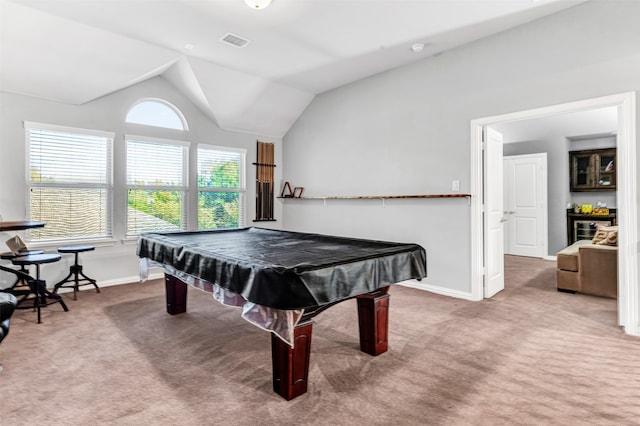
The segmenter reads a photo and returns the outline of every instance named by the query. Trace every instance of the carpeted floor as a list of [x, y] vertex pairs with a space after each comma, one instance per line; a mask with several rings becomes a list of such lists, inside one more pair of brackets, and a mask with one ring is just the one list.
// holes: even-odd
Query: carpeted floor
[[162, 282], [154, 282], [104, 288], [101, 294], [90, 291], [81, 292], [76, 302], [65, 294], [70, 313], [53, 306], [44, 310], [43, 324], [36, 324], [33, 311], [19, 311], [13, 316], [10, 335], [0, 344], [0, 360], [5, 367], [0, 376], [0, 425], [86, 425], [91, 424], [154, 425], [389, 424], [426, 425], [574, 425], [578, 424], [611, 425], [640, 424], [640, 338], [624, 335], [616, 325], [616, 300], [562, 293], [555, 291], [555, 263], [531, 258], [506, 257], [507, 289], [488, 301], [468, 302], [394, 285], [391, 290], [389, 351], [375, 358], [358, 351], [357, 311], [353, 300], [333, 307], [315, 319], [308, 392], [289, 403], [271, 391], [270, 335], [242, 320], [236, 308], [221, 306], [206, 293], [190, 290], [188, 313], [173, 317], [165, 314]]

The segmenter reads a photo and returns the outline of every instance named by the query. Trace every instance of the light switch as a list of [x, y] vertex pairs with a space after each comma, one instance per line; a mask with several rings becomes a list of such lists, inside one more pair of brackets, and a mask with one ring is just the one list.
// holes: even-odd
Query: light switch
[[453, 180], [452, 183], [452, 191], [460, 191], [460, 181], [458, 180]]

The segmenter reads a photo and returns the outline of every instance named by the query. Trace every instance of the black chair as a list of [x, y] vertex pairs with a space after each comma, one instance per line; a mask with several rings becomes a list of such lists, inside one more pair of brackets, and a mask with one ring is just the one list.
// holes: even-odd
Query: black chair
[[[8, 335], [9, 331], [10, 323], [10, 319], [16, 307], [17, 303], [17, 299], [12, 294], [4, 292], [0, 292], [0, 343]], [[0, 364], [0, 373], [2, 370], [2, 364]]]
[[37, 322], [41, 324], [41, 307], [50, 305], [56, 303], [60, 303], [65, 312], [69, 310], [60, 296], [47, 290], [45, 281], [40, 279], [40, 264], [58, 262], [62, 257], [58, 254], [40, 254], [13, 258], [12, 263], [16, 265], [22, 265], [26, 266], [35, 265], [36, 269], [36, 275], [35, 279], [31, 278], [28, 281], [29, 285], [29, 289], [19, 293], [14, 290], [14, 293], [19, 297], [16, 309], [27, 309], [32, 308], [37, 311]]
[[[30, 288], [31, 288], [29, 283], [35, 279], [27, 273], [26, 274], [27, 269], [22, 265], [20, 270], [14, 269], [0, 265], [0, 271], [4, 271], [11, 274], [15, 275], [17, 277], [16, 282], [12, 287], [7, 288], [0, 291], [8, 293], [19, 299], [18, 300], [18, 305], [21, 297], [30, 293]], [[17, 283], [24, 283], [18, 286]]]
[[[0, 253], [0, 259], [7, 260], [12, 260], [17, 257], [30, 255], [35, 254], [42, 254], [45, 252], [42, 250], [30, 250], [28, 249], [17, 253], [9, 252]], [[11, 288], [14, 288], [19, 285], [22, 286], [28, 286], [28, 281], [19, 275], [18, 274], [16, 280]], [[22, 264], [19, 271], [27, 275], [29, 274], [29, 270]]]
[[77, 299], [76, 294], [80, 286], [89, 285], [93, 285], [99, 294], [100, 290], [95, 280], [86, 276], [83, 272], [83, 268], [78, 262], [78, 254], [81, 252], [91, 251], [95, 249], [95, 247], [90, 245], [76, 245], [74, 246], [67, 246], [58, 248], [58, 253], [74, 253], [75, 257], [74, 264], [70, 266], [70, 272], [66, 278], [55, 284], [53, 292], [57, 294], [58, 290], [61, 288], [73, 288], [73, 300]]

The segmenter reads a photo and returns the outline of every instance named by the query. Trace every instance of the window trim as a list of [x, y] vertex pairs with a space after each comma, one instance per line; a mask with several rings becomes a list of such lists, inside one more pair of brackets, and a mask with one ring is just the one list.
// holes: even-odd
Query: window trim
[[[38, 187], [91, 188], [104, 188], [107, 192], [107, 205], [105, 211], [107, 218], [107, 235], [82, 238], [75, 237], [71, 238], [60, 238], [41, 240], [33, 240], [27, 231], [26, 239], [30, 246], [38, 247], [57, 246], [55, 245], [88, 242], [107, 242], [114, 241], [114, 152], [116, 132], [100, 130], [30, 121], [23, 121], [25, 144], [25, 172], [24, 176], [25, 188], [25, 207], [26, 217], [29, 218], [31, 213], [31, 201], [30, 190], [33, 186]], [[110, 166], [106, 176], [107, 183], [103, 184], [74, 183], [54, 184], [47, 182], [39, 182], [35, 186], [31, 180], [30, 165], [31, 160], [30, 149], [31, 145], [30, 136], [30, 130], [40, 130], [44, 130], [60, 132], [85, 134], [90, 136], [103, 137], [110, 140], [109, 154], [107, 161]]]
[[71, 133], [74, 132], [80, 132], [90, 134], [94, 136], [105, 137], [112, 139], [112, 142], [115, 138], [115, 132], [109, 131], [91, 129], [76, 127], [53, 124], [44, 123], [38, 122], [24, 121], [23, 126], [25, 130], [34, 129], [41, 129], [55, 131], [62, 131]]
[[[195, 190], [198, 197], [200, 192], [236, 192], [240, 194], [244, 201], [242, 208], [243, 211], [239, 219], [238, 227], [241, 228], [246, 226], [247, 209], [247, 200], [246, 196], [247, 188], [246, 182], [247, 166], [246, 160], [247, 154], [247, 149], [243, 148], [228, 147], [216, 145], [205, 144], [199, 143], [196, 148], [196, 170], [195, 172], [196, 186]], [[241, 155], [241, 170], [238, 188], [201, 187], [197, 184], [198, 174], [198, 152], [201, 148], [214, 151], [219, 151], [237, 153]], [[199, 212], [198, 203], [196, 203], [196, 221], [195, 225], [196, 229], [199, 229]]]
[[[129, 190], [171, 190], [183, 192], [182, 203], [183, 207], [182, 216], [182, 230], [189, 230], [189, 217], [190, 209], [189, 204], [190, 152], [191, 142], [185, 141], [151, 137], [132, 134], [123, 134], [125, 155], [124, 166], [125, 170], [124, 189], [124, 202], [125, 208], [123, 232], [125, 240], [138, 238], [139, 233], [129, 233], [129, 213], [128, 202]], [[183, 160], [183, 182], [181, 186], [149, 185], [130, 185], [128, 182], [128, 175], [129, 171], [128, 166], [128, 143], [130, 140], [148, 143], [172, 145], [186, 148], [185, 156]]]
[[[142, 98], [133, 103], [126, 113], [123, 122], [126, 124], [137, 125], [154, 128], [171, 130], [176, 131], [187, 132], [190, 130], [186, 118], [180, 109], [170, 102], [160, 98]], [[177, 129], [170, 127], [157, 126], [141, 123], [127, 121], [127, 118], [132, 109], [144, 102], [154, 102], [163, 104], [172, 110], [177, 115], [180, 120], [182, 124], [183, 129]]]

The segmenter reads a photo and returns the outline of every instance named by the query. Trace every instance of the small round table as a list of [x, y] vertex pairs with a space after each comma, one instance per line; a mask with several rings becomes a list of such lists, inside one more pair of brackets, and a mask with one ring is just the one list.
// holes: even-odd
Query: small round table
[[44, 227], [47, 222], [29, 221], [0, 221], [0, 231], [24, 230], [28, 229]]

